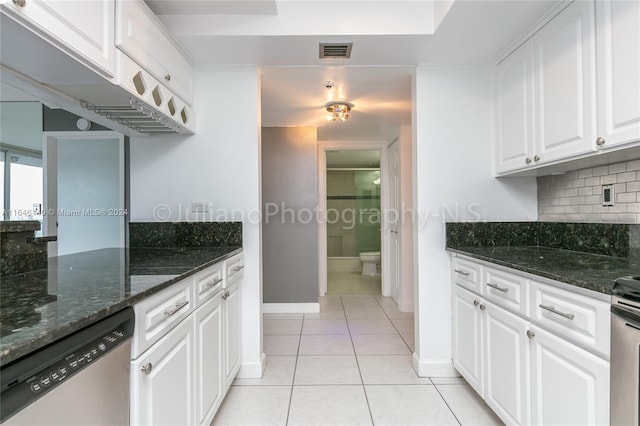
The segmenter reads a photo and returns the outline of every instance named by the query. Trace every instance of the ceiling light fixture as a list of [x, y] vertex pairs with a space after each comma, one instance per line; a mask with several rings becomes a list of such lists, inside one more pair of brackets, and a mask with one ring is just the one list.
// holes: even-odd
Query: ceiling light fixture
[[328, 121], [335, 121], [339, 119], [341, 121], [345, 121], [349, 119], [349, 113], [353, 107], [352, 103], [341, 101], [334, 101], [326, 104], [325, 107], [328, 113], [327, 118]]

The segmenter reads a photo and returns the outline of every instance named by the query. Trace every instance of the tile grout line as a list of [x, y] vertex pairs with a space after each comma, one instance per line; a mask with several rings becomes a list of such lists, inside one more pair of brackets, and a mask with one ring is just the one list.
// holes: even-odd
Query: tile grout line
[[294, 389], [295, 379], [297, 371], [297, 365], [298, 363], [301, 343], [302, 331], [304, 324], [305, 319], [305, 315], [303, 314], [300, 330], [300, 334], [298, 336], [298, 345], [296, 353], [296, 358], [294, 366], [294, 370], [292, 378], [290, 395], [289, 400], [285, 421], [285, 425], [289, 425], [289, 418], [291, 409], [293, 393]]
[[[349, 337], [353, 347], [354, 355], [360, 378], [362, 387], [364, 394], [372, 425], [375, 424], [372, 413], [371, 408], [366, 389], [362, 375], [361, 369], [359, 364], [359, 360], [357, 355], [355, 346], [351, 332], [348, 320], [345, 320], [349, 333]], [[344, 302], [341, 295], [340, 299], [342, 306], [344, 312]], [[346, 311], [345, 316], [346, 318]]]
[[[391, 318], [389, 316], [387, 312], [378, 299], [374, 296], [374, 298], [377, 303], [380, 307], [389, 321], [400, 337], [402, 341], [408, 349], [411, 354], [415, 353], [414, 352], [409, 345], [408, 345], [403, 336], [398, 329]], [[414, 340], [415, 338], [415, 330], [414, 332]], [[385, 296], [380, 296], [383, 297]]]
[[[441, 398], [444, 402], [447, 407], [460, 426], [462, 425], [462, 424], [458, 418], [455, 413], [452, 409], [447, 401], [441, 393], [438, 387], [438, 385], [433, 384], [433, 385], [436, 390]], [[429, 380], [433, 383], [433, 382], [430, 377]]]

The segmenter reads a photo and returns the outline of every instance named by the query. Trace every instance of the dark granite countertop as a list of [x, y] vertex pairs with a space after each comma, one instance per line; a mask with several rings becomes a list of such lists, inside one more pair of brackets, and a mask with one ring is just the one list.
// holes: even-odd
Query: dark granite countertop
[[230, 257], [242, 249], [237, 246], [227, 247], [197, 248], [160, 248], [104, 249], [50, 258], [48, 268], [27, 273], [2, 277], [0, 284], [0, 365], [4, 365], [129, 306], [215, 263]]
[[626, 258], [609, 256], [552, 248], [532, 246], [502, 246], [488, 247], [467, 247], [447, 248], [449, 251], [547, 278], [609, 295], [614, 294], [612, 289], [615, 279], [623, 276], [640, 275], [640, 257], [634, 256]]

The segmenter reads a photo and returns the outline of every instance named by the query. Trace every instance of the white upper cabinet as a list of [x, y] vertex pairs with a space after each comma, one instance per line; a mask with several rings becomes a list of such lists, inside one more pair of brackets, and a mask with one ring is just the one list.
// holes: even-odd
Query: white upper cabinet
[[15, 0], [2, 4], [1, 9], [4, 13], [22, 24], [75, 59], [107, 78], [114, 78], [116, 70], [116, 65], [114, 41], [114, 15], [115, 11], [114, 0]]
[[602, 148], [640, 140], [640, 1], [617, 0], [615, 1], [596, 1], [598, 61], [598, 136]]
[[591, 151], [595, 148], [595, 22], [593, 3], [588, 1], [576, 1], [539, 31], [534, 38], [536, 95], [536, 136], [538, 143], [537, 161], [549, 161]]
[[151, 75], [188, 104], [192, 105], [193, 91], [192, 87], [194, 71], [192, 66], [178, 46], [174, 42], [172, 37], [142, 0], [116, 0], [116, 28], [115, 43], [116, 47], [137, 63]]
[[496, 171], [503, 172], [518, 169], [532, 163], [534, 148], [534, 97], [533, 74], [534, 70], [533, 61], [533, 41], [529, 40], [497, 66], [494, 83], [495, 87], [495, 151]]

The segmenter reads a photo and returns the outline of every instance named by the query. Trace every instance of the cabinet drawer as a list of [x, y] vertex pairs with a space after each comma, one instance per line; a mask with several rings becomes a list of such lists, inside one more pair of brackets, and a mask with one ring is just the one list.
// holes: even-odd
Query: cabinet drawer
[[116, 5], [116, 47], [135, 61], [158, 80], [163, 82], [169, 89], [190, 104], [192, 99], [193, 68], [176, 45], [172, 37], [142, 0], [133, 1], [129, 0], [117, 0]]
[[235, 281], [242, 278], [244, 270], [244, 266], [243, 255], [240, 253], [225, 261], [225, 267], [226, 279], [224, 283], [224, 287], [227, 288]]
[[463, 287], [478, 293], [482, 293], [482, 265], [459, 257], [454, 257], [452, 262], [453, 266], [452, 270], [453, 278], [453, 282]]
[[196, 303], [196, 307], [198, 307], [212, 296], [220, 291], [223, 287], [223, 261], [202, 271], [196, 275], [195, 281]]
[[526, 316], [528, 307], [527, 300], [527, 290], [528, 280], [523, 277], [507, 272], [488, 267], [485, 267], [483, 290], [486, 299], [515, 312]]
[[530, 286], [530, 311], [532, 321], [547, 329], [552, 331], [559, 335], [603, 356], [608, 359], [610, 351], [610, 307], [608, 303], [566, 290], [537, 282], [531, 281]]
[[135, 359], [191, 313], [194, 309], [193, 303], [193, 278], [188, 278], [135, 305], [134, 310], [136, 319], [134, 336], [132, 344], [132, 358]]

